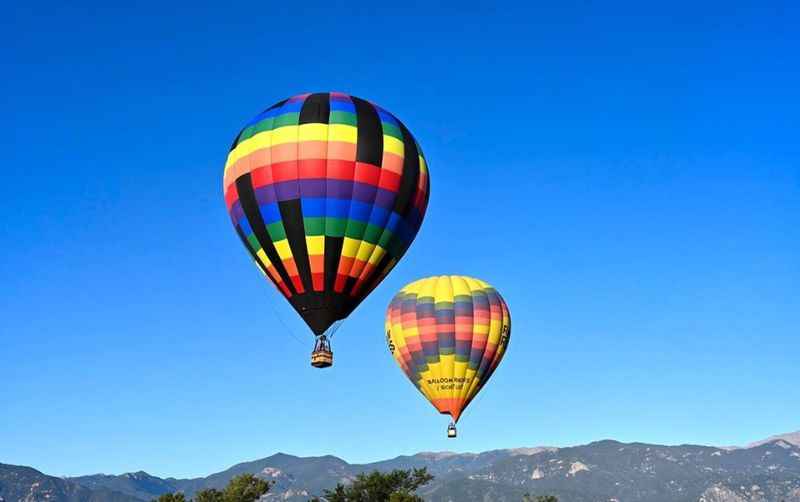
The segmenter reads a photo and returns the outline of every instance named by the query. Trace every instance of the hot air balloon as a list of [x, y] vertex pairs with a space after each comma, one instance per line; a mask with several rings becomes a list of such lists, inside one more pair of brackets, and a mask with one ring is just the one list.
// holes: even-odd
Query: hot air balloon
[[456, 424], [465, 409], [487, 382], [504, 356], [510, 337], [510, 312], [504, 300], [496, 290], [484, 281], [469, 276], [437, 276], [421, 279], [407, 285], [393, 298], [387, 310], [385, 327], [388, 347], [395, 360], [409, 379], [440, 413], [450, 415], [452, 420], [448, 427], [448, 437], [456, 437]]
[[331, 92], [298, 95], [277, 103], [247, 122], [233, 142], [225, 165], [223, 187], [225, 202], [236, 232], [259, 269], [277, 288], [317, 336], [311, 365], [325, 368], [333, 363], [329, 339], [338, 326], [382, 280], [403, 256], [419, 230], [426, 210], [429, 192], [428, 169], [421, 149], [408, 129], [392, 114], [371, 102], [341, 93]]

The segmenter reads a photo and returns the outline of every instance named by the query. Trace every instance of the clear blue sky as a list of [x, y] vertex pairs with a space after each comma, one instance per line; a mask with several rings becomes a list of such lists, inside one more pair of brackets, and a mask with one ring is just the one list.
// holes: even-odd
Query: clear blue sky
[[[9, 5], [0, 31], [3, 165], [0, 282], [0, 462], [32, 465], [56, 476], [145, 469], [157, 475], [198, 476], [280, 451], [301, 455], [336, 454], [350, 461], [367, 461], [424, 450], [472, 451], [528, 445], [568, 445], [606, 438], [666, 443], [738, 444], [800, 427], [800, 142], [799, 9], [796, 2], [670, 3], [662, 8], [640, 3], [559, 2], [560, 8], [510, 3], [494, 7], [457, 4], [441, 8], [405, 3], [294, 5], [242, 1], [211, 6], [165, 2], [115, 7], [103, 2], [73, 6], [52, 2]], [[331, 372], [308, 367], [311, 335], [276, 291], [257, 272], [230, 225], [220, 189], [226, 151], [242, 123], [265, 107], [294, 93], [337, 90], [374, 100], [400, 117], [417, 136], [429, 160], [432, 184], [431, 204], [421, 232], [400, 266], [345, 323], [335, 339], [336, 364]], [[510, 351], [491, 382], [462, 419], [458, 441], [444, 439], [445, 420], [409, 384], [384, 347], [383, 313], [393, 293], [408, 281], [436, 273], [468, 273], [494, 283], [510, 304], [514, 322]]]

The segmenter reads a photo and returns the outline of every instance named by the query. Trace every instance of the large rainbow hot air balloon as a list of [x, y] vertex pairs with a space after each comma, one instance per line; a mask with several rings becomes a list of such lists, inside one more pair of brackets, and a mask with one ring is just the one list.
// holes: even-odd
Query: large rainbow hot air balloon
[[418, 232], [426, 210], [429, 193], [428, 169], [422, 151], [410, 132], [394, 115], [372, 103], [346, 94], [332, 92], [300, 95], [278, 102], [248, 122], [233, 141], [225, 166], [223, 186], [225, 201], [235, 229], [257, 266], [291, 304], [317, 337], [311, 364], [318, 367], [331, 366], [332, 358], [328, 339], [335, 329], [383, 279], [402, 257]]
[[456, 437], [455, 425], [465, 409], [487, 382], [504, 356], [510, 337], [510, 312], [504, 300], [496, 290], [484, 281], [466, 276], [435, 276], [416, 281], [404, 287], [392, 300], [387, 311], [385, 328], [389, 349], [398, 364], [410, 380], [441, 414], [450, 414], [452, 421], [448, 428], [448, 437]]

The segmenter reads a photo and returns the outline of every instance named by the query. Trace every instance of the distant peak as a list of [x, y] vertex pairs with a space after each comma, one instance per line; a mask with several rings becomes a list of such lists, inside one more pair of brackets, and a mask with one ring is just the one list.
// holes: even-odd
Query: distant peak
[[800, 431], [796, 431], [787, 433], [775, 435], [763, 440], [748, 444], [745, 448], [750, 448], [759, 446], [775, 442], [783, 441], [791, 445], [800, 446]]
[[421, 452], [416, 455], [420, 456], [435, 459], [439, 459], [451, 457], [459, 455], [460, 454], [455, 452], [449, 451], [442, 451], [440, 452]]
[[147, 478], [152, 477], [151, 475], [146, 472], [142, 470], [139, 471], [126, 473], [123, 476], [130, 478], [137, 479]]

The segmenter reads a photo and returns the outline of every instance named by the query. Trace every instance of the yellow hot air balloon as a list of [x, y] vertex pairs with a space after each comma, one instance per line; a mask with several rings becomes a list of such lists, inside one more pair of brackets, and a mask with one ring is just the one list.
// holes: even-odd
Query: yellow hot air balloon
[[386, 333], [389, 349], [398, 364], [412, 382], [440, 413], [449, 415], [453, 418], [448, 428], [448, 437], [456, 437], [455, 425], [464, 410], [486, 383], [504, 356], [510, 337], [510, 312], [504, 300], [494, 288], [484, 281], [466, 276], [435, 276], [416, 281], [404, 287], [392, 300], [387, 310], [386, 321]]

